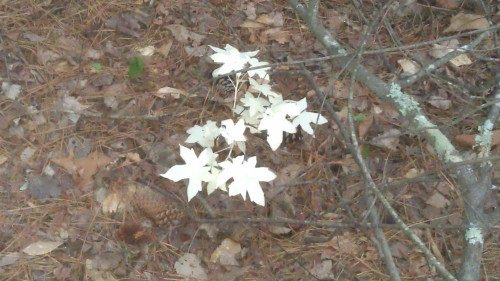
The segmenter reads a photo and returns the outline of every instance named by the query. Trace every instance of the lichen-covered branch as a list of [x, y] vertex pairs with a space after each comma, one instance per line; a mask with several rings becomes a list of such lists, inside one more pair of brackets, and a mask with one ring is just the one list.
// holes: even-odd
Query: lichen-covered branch
[[[348, 66], [347, 70], [355, 74], [355, 79], [366, 86], [381, 99], [395, 107], [403, 118], [409, 122], [414, 129], [419, 131], [434, 149], [442, 161], [446, 164], [464, 164], [457, 167], [452, 173], [456, 178], [466, 201], [465, 210], [466, 222], [470, 228], [465, 232], [464, 253], [461, 272], [463, 280], [477, 280], [479, 276], [479, 270], [481, 262], [482, 248], [482, 234], [484, 233], [483, 214], [482, 206], [491, 187], [491, 182], [483, 178], [478, 179], [476, 172], [470, 164], [465, 164], [463, 158], [447, 137], [431, 122], [423, 112], [418, 102], [409, 95], [403, 92], [400, 85], [396, 83], [387, 84], [375, 75], [362, 67], [357, 67], [356, 72], [354, 66]], [[311, 31], [327, 50], [329, 55], [347, 54], [347, 52], [329, 32], [317, 21], [312, 19], [306, 8], [296, 0], [287, 0], [300, 17], [307, 23]], [[424, 253], [429, 260], [447, 280], [455, 280], [454, 276], [440, 263], [436, 259], [417, 236], [412, 233], [399, 217], [395, 211], [385, 199], [375, 185], [369, 184], [376, 196], [409, 237], [413, 240]], [[341, 66], [347, 66], [351, 56], [337, 58], [336, 63]]]

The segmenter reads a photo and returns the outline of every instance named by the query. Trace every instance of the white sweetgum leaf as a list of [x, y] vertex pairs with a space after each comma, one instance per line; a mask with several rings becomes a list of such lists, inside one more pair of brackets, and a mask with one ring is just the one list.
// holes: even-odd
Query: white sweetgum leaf
[[[257, 76], [263, 79], [268, 79], [269, 77], [268, 71], [271, 69], [268, 67], [266, 68], [262, 68], [253, 70], [249, 70], [248, 73], [249, 77]], [[269, 64], [268, 62], [260, 61], [259, 60], [255, 58], [252, 58], [248, 61], [251, 67], [253, 67], [264, 66]]]
[[311, 135], [314, 136], [314, 133], [312, 128], [310, 124], [312, 123], [315, 124], [321, 125], [327, 123], [327, 119], [318, 113], [308, 112], [306, 110], [307, 106], [307, 102], [305, 98], [297, 102], [297, 106], [301, 112], [293, 121], [293, 123], [296, 127], [300, 125], [302, 129], [302, 130]]
[[268, 100], [258, 97], [254, 97], [250, 92], [246, 92], [244, 97], [239, 100], [242, 102], [243, 106], [247, 107], [248, 109], [249, 116], [254, 116], [260, 113], [261, 114], [265, 112], [267, 106], [271, 105], [270, 104]]
[[213, 71], [212, 75], [215, 77], [226, 74], [230, 72], [244, 69], [247, 64], [248, 64], [250, 59], [258, 53], [258, 51], [241, 53], [241, 52], [232, 46], [227, 43], [224, 49], [216, 48], [218, 47], [208, 46], [216, 53], [210, 56], [215, 63], [223, 64], [222, 66]]
[[198, 192], [202, 190], [202, 181], [209, 181], [211, 176], [209, 172], [211, 168], [207, 166], [210, 160], [210, 155], [211, 149], [207, 148], [197, 157], [193, 149], [189, 149], [180, 145], [180, 154], [186, 165], [176, 165], [171, 168], [165, 173], [160, 175], [173, 181], [177, 182], [183, 179], [188, 179], [189, 181], [187, 190], [188, 196], [188, 201], [190, 201]]
[[234, 196], [239, 194], [246, 200], [246, 194], [248, 193], [250, 200], [255, 203], [264, 206], [265, 202], [264, 194], [259, 182], [264, 181], [268, 182], [276, 178], [276, 175], [270, 171], [267, 167], [262, 167], [256, 168], [256, 157], [252, 157], [245, 161], [243, 156], [239, 156], [230, 160], [220, 163], [220, 165], [223, 169], [219, 176], [218, 183], [219, 185], [227, 182], [231, 177], [233, 181], [228, 187], [230, 196]]
[[246, 141], [246, 139], [244, 135], [244, 132], [246, 128], [245, 123], [243, 119], [239, 119], [236, 125], [232, 119], [228, 119], [221, 122], [222, 127], [221, 130], [221, 135], [225, 138], [226, 142], [230, 145], [236, 142], [242, 142]]
[[247, 126], [250, 130], [250, 133], [254, 134], [257, 133], [261, 133], [258, 129], [261, 119], [262, 121], [263, 114], [258, 114], [251, 116], [248, 110], [239, 105], [238, 104], [234, 110], [234, 112], [237, 114], [242, 118], [244, 119]]
[[217, 127], [216, 122], [209, 120], [206, 125], [202, 126], [197, 125], [189, 129], [188, 129], [187, 133], [190, 135], [186, 141], [188, 143], [197, 143], [203, 147], [207, 148], [208, 147], [213, 147], [216, 139], [220, 134], [220, 129]]
[[276, 97], [281, 96], [273, 91], [270, 84], [262, 84], [258, 83], [255, 79], [249, 78], [250, 88], [250, 90], [252, 90], [256, 92], [261, 93], [265, 96], [268, 97]]
[[286, 114], [283, 112], [274, 113], [271, 109], [268, 109], [257, 129], [262, 130], [267, 130], [267, 141], [274, 152], [281, 144], [283, 140], [283, 132], [286, 132], [292, 134], [296, 132], [296, 127], [286, 118]]

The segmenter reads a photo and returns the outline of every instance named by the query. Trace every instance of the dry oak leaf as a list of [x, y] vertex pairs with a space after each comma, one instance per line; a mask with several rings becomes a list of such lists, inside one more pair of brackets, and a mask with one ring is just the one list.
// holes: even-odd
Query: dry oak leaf
[[97, 173], [99, 169], [104, 167], [111, 162], [110, 158], [101, 152], [95, 151], [88, 155], [87, 157], [79, 159], [75, 159], [72, 152], [68, 157], [62, 158], [55, 158], [51, 159], [52, 162], [60, 166], [65, 169], [68, 173], [72, 175], [74, 179], [79, 181], [82, 185], [92, 180], [92, 176]]

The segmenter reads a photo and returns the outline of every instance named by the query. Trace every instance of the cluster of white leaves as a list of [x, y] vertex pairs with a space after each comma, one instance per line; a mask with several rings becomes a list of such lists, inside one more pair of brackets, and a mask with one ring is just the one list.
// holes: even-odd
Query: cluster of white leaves
[[226, 182], [232, 178], [232, 183], [228, 186], [230, 196], [241, 195], [245, 200], [247, 192], [251, 201], [263, 206], [265, 205], [264, 194], [259, 182], [264, 181], [269, 182], [277, 176], [266, 167], [256, 167], [256, 157], [252, 157], [247, 160], [245, 160], [243, 155], [218, 163], [216, 161], [218, 154], [212, 152], [211, 148], [207, 148], [197, 156], [193, 149], [189, 149], [181, 145], [180, 146], [181, 157], [187, 164], [174, 166], [161, 176], [177, 182], [183, 179], [189, 179], [187, 190], [188, 200], [191, 200], [196, 194], [202, 190], [202, 183], [206, 181], [208, 194], [212, 194], [217, 188], [227, 192]]
[[[231, 158], [232, 149], [236, 144], [244, 154], [246, 138], [244, 134], [248, 127], [251, 134], [267, 131], [267, 140], [272, 150], [276, 150], [282, 144], [284, 131], [291, 134], [297, 132], [299, 125], [305, 133], [315, 136], [311, 124], [319, 125], [327, 123], [327, 119], [318, 113], [308, 112], [306, 98], [299, 101], [284, 100], [282, 95], [272, 90], [271, 83], [267, 79], [269, 67], [248, 71], [250, 88], [233, 108], [234, 113], [240, 117], [236, 123], [233, 119], [222, 120], [220, 128], [215, 121], [209, 121], [203, 126], [197, 125], [189, 129], [186, 143], [196, 143], [205, 149], [197, 157], [194, 149], [189, 149], [181, 145], [180, 150], [181, 156], [186, 164], [175, 166], [160, 176], [176, 181], [188, 178], [188, 200], [192, 199], [201, 189], [205, 182], [208, 195], [218, 189], [228, 192], [230, 196], [240, 195], [245, 199], [247, 192], [251, 201], [263, 206], [265, 205], [264, 193], [260, 185], [261, 181], [270, 182], [277, 176], [266, 167], [256, 167], [257, 161], [256, 157], [251, 157], [246, 160], [243, 155]], [[269, 63], [259, 61], [255, 57], [259, 51], [241, 53], [229, 44], [223, 49], [210, 46], [215, 52], [211, 57], [213, 61], [222, 65], [213, 72], [214, 77], [241, 70], [249, 66], [265, 66]], [[217, 163], [218, 154], [211, 151], [219, 137], [223, 137], [230, 149], [225, 161]], [[240, 75], [236, 75], [237, 81], [241, 81]]]
[[[231, 45], [227, 44], [224, 49], [216, 48], [218, 47], [208, 46], [216, 53], [210, 56], [212, 60], [216, 63], [222, 64], [223, 65], [212, 72], [213, 77], [224, 75], [233, 71], [238, 71], [243, 69], [249, 66], [252, 67], [263, 66], [269, 64], [266, 62], [262, 62], [253, 57], [260, 51], [246, 52], [242, 53]], [[251, 77], [255, 75], [261, 78], [266, 78], [268, 74], [267, 72], [270, 68], [262, 68], [260, 69], [252, 70], [248, 72]], [[239, 77], [242, 73], [237, 73], [236, 76]]]

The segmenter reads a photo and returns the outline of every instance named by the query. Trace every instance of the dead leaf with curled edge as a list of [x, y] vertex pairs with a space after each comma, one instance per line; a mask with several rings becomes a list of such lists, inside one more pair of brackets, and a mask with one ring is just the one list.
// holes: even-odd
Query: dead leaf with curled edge
[[469, 14], [459, 13], [451, 18], [449, 27], [444, 30], [444, 33], [459, 31], [476, 30], [485, 29], [489, 27], [489, 23], [485, 17], [481, 15]]

